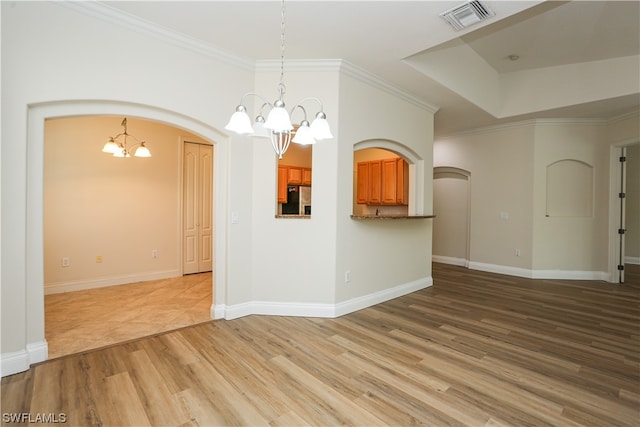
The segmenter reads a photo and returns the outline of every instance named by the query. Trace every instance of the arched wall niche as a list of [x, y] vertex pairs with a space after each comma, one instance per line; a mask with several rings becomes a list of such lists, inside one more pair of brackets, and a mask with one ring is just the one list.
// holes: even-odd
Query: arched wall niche
[[469, 180], [471, 173], [466, 170], [454, 167], [446, 166], [439, 166], [434, 168], [434, 179], [443, 178], [452, 178], [456, 179]]
[[32, 363], [47, 359], [44, 329], [44, 250], [43, 239], [44, 233], [42, 220], [43, 212], [43, 183], [45, 120], [55, 118], [95, 115], [107, 115], [135, 117], [154, 121], [184, 129], [209, 141], [214, 145], [217, 154], [214, 158], [215, 205], [216, 209], [214, 228], [216, 237], [214, 250], [216, 254], [215, 269], [215, 285], [211, 313], [214, 318], [213, 303], [223, 304], [226, 299], [226, 251], [227, 197], [228, 168], [226, 161], [228, 154], [228, 137], [213, 127], [191, 117], [171, 111], [147, 105], [126, 102], [106, 100], [79, 100], [75, 101], [54, 101], [29, 105], [27, 128], [27, 187], [26, 224], [26, 269], [25, 286], [26, 308], [25, 318], [27, 337], [27, 344], [39, 348], [32, 356]]
[[[407, 161], [409, 168], [408, 176], [409, 188], [409, 192], [407, 211], [407, 215], [425, 215], [424, 187], [425, 171], [424, 160], [411, 148], [399, 142], [386, 139], [369, 139], [358, 142], [354, 144], [354, 163], [353, 167], [354, 187], [354, 209], [356, 205], [356, 168], [355, 153], [359, 151], [370, 149], [379, 149], [391, 152]], [[431, 215], [431, 212], [426, 213]]]
[[546, 168], [546, 217], [593, 217], [594, 201], [594, 179], [593, 166], [585, 162], [574, 159], [562, 159], [549, 164]]

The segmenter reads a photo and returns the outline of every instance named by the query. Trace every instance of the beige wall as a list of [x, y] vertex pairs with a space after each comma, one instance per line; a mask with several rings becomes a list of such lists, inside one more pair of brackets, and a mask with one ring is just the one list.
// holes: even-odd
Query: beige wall
[[[611, 265], [614, 254], [612, 219], [615, 209], [611, 206], [612, 182], [615, 178], [610, 165], [611, 147], [640, 141], [637, 113], [609, 122], [602, 120], [543, 120], [519, 123], [476, 131], [441, 139], [434, 143], [434, 166], [455, 166], [471, 172], [470, 186], [471, 190], [470, 267], [529, 277], [584, 278], [612, 280]], [[575, 160], [592, 168], [593, 178], [593, 208], [591, 215], [563, 216], [546, 216], [547, 194], [547, 166], [566, 159]], [[638, 221], [633, 206], [628, 216], [628, 221]], [[629, 245], [637, 245], [631, 236]], [[520, 249], [520, 256], [516, 256], [515, 249]]]
[[[531, 195], [533, 186], [533, 166], [532, 161], [534, 128], [531, 124], [513, 127], [495, 128], [470, 133], [436, 141], [434, 145], [434, 166], [446, 166], [459, 168], [470, 172], [469, 185], [471, 189], [470, 203], [469, 260], [475, 268], [488, 268], [496, 266], [527, 270], [531, 268], [533, 243], [532, 228], [532, 218], [533, 202]], [[516, 248], [520, 251], [520, 256], [516, 256]], [[442, 217], [443, 212], [437, 212]]]
[[[535, 154], [533, 159], [535, 171], [534, 210], [533, 222], [534, 230], [534, 254], [532, 266], [533, 270], [561, 270], [604, 273], [608, 270], [607, 245], [608, 203], [609, 147], [606, 140], [606, 127], [600, 122], [584, 122], [573, 123], [569, 121], [556, 123], [552, 121], [537, 124], [534, 140]], [[590, 190], [593, 194], [593, 207], [590, 213], [566, 216], [546, 216], [547, 198], [547, 166], [564, 159], [576, 160], [590, 166], [593, 172], [593, 184]]]
[[[181, 275], [181, 175], [182, 141], [205, 142], [200, 138], [183, 130], [156, 122], [128, 117], [128, 133], [146, 142], [152, 154], [152, 158], [115, 158], [100, 151], [108, 138], [122, 132], [120, 116], [86, 116], [47, 120], [45, 125], [44, 182], [44, 280], [47, 293], [90, 288]], [[68, 257], [71, 263], [67, 268], [61, 265], [61, 257]], [[152, 258], [152, 250], [158, 250], [158, 258]], [[99, 264], [95, 259], [99, 256], [103, 259]]]

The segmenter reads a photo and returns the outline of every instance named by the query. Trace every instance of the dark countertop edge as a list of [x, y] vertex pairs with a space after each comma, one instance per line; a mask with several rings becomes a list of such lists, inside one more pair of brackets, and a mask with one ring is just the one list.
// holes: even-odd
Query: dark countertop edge
[[398, 219], [424, 219], [435, 218], [435, 215], [406, 215], [402, 216], [398, 215], [394, 216], [393, 215], [387, 216], [382, 215], [374, 216], [351, 215], [351, 219], [356, 220], [375, 220]]

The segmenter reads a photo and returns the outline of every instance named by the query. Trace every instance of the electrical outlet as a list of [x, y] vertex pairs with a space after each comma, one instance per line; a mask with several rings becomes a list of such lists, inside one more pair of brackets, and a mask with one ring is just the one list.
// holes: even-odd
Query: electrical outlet
[[347, 283], [351, 282], [352, 277], [351, 272], [350, 270], [346, 270], [344, 276], [344, 282]]
[[516, 248], [515, 251], [515, 255], [516, 257], [520, 257], [521, 256], [521, 252], [520, 249]]
[[152, 252], [152, 258], [155, 259], [159, 257], [158, 251], [157, 249], [153, 249]]
[[70, 258], [68, 257], [62, 257], [61, 260], [61, 266], [64, 267], [69, 267], [70, 265]]

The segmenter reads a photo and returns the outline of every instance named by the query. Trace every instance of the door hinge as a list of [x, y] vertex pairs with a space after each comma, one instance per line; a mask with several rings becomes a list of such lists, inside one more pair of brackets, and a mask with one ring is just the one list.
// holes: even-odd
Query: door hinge
[[626, 157], [625, 156], [621, 156], [619, 159], [620, 162], [624, 162], [626, 161]]
[[619, 194], [619, 198], [624, 199], [626, 195], [624, 192], [620, 192]]
[[624, 265], [618, 265], [617, 268], [619, 271], [623, 271], [624, 269]]
[[619, 229], [618, 230], [618, 234], [623, 235], [621, 234], [625, 234], [626, 230], [626, 229], [621, 228]]

